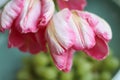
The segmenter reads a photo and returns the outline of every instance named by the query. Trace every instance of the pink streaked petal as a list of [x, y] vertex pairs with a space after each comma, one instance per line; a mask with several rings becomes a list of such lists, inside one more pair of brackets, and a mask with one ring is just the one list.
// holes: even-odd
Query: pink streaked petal
[[108, 44], [106, 43], [107, 42], [98, 37], [96, 37], [96, 45], [92, 48], [90, 49], [86, 49], [85, 52], [90, 56], [95, 59], [100, 60], [101, 60], [105, 59], [108, 55], [109, 47], [108, 49]]
[[74, 50], [70, 49], [72, 50], [69, 50], [67, 54], [69, 55], [67, 57], [66, 68], [65, 68], [61, 71], [68, 72], [71, 70], [71, 69], [73, 61], [73, 58]]
[[64, 52], [66, 50], [70, 48], [74, 43], [75, 36], [73, 31], [69, 25], [68, 26], [68, 22], [71, 18], [69, 17], [72, 17], [70, 13], [69, 14], [68, 10], [65, 9], [61, 11], [54, 15], [52, 19], [48, 25], [46, 31], [46, 38], [48, 42], [48, 44], [51, 49], [52, 53], [59, 53], [59, 54]]
[[97, 24], [99, 22], [97, 18], [96, 20], [96, 17], [94, 17], [89, 13], [85, 11], [80, 11], [76, 10], [77, 13], [78, 11], [78, 15], [82, 17], [81, 18], [85, 20], [89, 23], [90, 27], [94, 28]]
[[12, 25], [14, 21], [19, 15], [23, 7], [24, 0], [10, 0], [12, 1], [8, 2], [8, 4], [4, 7], [1, 18], [1, 24], [3, 29], [9, 29]]
[[112, 38], [112, 31], [109, 24], [104, 20], [102, 18], [98, 18], [99, 20], [99, 22], [94, 29], [96, 34], [98, 35], [96, 36], [100, 36], [98, 37], [105, 39], [103, 40], [110, 41]]
[[69, 8], [71, 10], [75, 9], [76, 11], [76, 9], [79, 10], [83, 10], [87, 4], [86, 0], [57, 0], [58, 6], [61, 8], [59, 9]]
[[85, 48], [89, 48], [88, 49], [94, 46], [95, 44], [95, 38], [94, 37], [95, 35], [92, 29], [89, 25], [86, 20], [82, 19], [81, 16], [78, 15], [79, 13], [75, 11], [73, 11], [73, 20], [76, 26], [74, 27], [73, 25], [73, 29], [75, 33], [76, 37], [75, 39], [76, 39], [74, 46], [76, 50], [81, 50]]
[[55, 10], [54, 8], [54, 4], [53, 0], [41, 0], [42, 4], [42, 12], [40, 18], [39, 26], [41, 27], [42, 26], [46, 26], [53, 15]]
[[56, 66], [59, 70], [62, 70], [66, 68], [67, 56], [69, 55], [66, 53], [59, 54], [57, 53], [51, 53], [51, 55]]
[[55, 53], [51, 53], [51, 55], [55, 64], [58, 69], [64, 71], [65, 72], [69, 72], [71, 70], [72, 64], [73, 55], [73, 51], [69, 50], [67, 51], [66, 51], [61, 54]]
[[112, 32], [110, 26], [105, 20], [98, 16], [92, 13], [88, 12], [81, 11], [80, 13], [79, 11], [79, 15], [83, 18], [87, 20], [85, 21], [88, 21], [89, 24], [93, 29], [97, 36], [98, 36], [102, 38], [107, 41], [108, 41], [112, 39]]
[[19, 17], [16, 22], [16, 26], [20, 32], [21, 31], [23, 33], [33, 32], [37, 32], [38, 30], [38, 25], [37, 27], [39, 16], [40, 18], [41, 10], [41, 4], [42, 4], [40, 0], [26, 0], [24, 4], [24, 7]]

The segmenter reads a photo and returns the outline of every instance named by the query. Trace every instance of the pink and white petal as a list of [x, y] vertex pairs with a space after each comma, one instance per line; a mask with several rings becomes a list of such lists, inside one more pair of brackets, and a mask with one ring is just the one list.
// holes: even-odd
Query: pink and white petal
[[74, 43], [75, 36], [73, 31], [70, 26], [69, 26], [67, 21], [71, 18], [69, 18], [70, 14], [67, 13], [67, 10], [63, 10], [54, 15], [52, 19], [48, 25], [46, 31], [46, 38], [48, 42], [49, 47], [50, 47], [52, 52], [55, 53], [59, 53], [59, 54], [64, 52], [66, 50], [70, 48]]
[[82, 18], [86, 19], [87, 22], [88, 20], [89, 25], [92, 27], [97, 36], [99, 36], [99, 37], [104, 39], [104, 40], [108, 41], [112, 39], [112, 32], [110, 26], [105, 20], [98, 16], [94, 14], [89, 12], [85, 12], [81, 11], [80, 13], [79, 11], [79, 15], [83, 17]]
[[93, 17], [90, 13], [85, 11], [81, 11], [75, 10], [81, 18], [85, 20], [89, 23], [90, 27], [94, 29], [94, 28], [98, 23], [99, 22], [97, 18], [98, 17]]
[[23, 7], [24, 1], [25, 0], [11, 0], [11, 1], [7, 3], [8, 4], [4, 7], [1, 17], [1, 25], [3, 29], [9, 29], [12, 25], [14, 21], [19, 15]]
[[41, 10], [41, 4], [42, 4], [40, 0], [26, 0], [24, 4], [24, 7], [19, 17], [16, 22], [16, 26], [20, 32], [24, 33], [33, 32], [37, 32], [38, 30], [38, 25], [37, 27], [39, 16], [40, 18]]
[[96, 44], [93, 48], [89, 49], [85, 49], [85, 52], [90, 56], [95, 59], [100, 60], [106, 59], [105, 58], [108, 56], [109, 52], [108, 54], [109, 48], [107, 43], [105, 43], [107, 42], [98, 37], [96, 37]]
[[69, 50], [62, 53], [63, 54], [53, 53], [51, 51], [51, 55], [55, 64], [58, 69], [64, 71], [65, 72], [69, 72], [71, 70], [72, 64], [73, 55], [73, 51], [70, 50], [69, 52]]
[[67, 54], [69, 55], [67, 57], [66, 68], [65, 68], [61, 71], [68, 72], [71, 70], [71, 69], [73, 61], [73, 58], [74, 50], [70, 49], [72, 50], [68, 50]]
[[73, 11], [73, 20], [76, 26], [74, 27], [73, 28], [74, 31], [76, 36], [76, 40], [74, 46], [76, 50], [81, 50], [85, 48], [89, 48], [88, 49], [94, 46], [95, 44], [95, 38], [94, 37], [95, 35], [92, 29], [89, 25], [86, 20], [82, 19], [81, 16], [78, 15], [78, 12], [74, 11], [76, 12]]
[[41, 27], [42, 26], [46, 26], [53, 15], [55, 10], [54, 6], [55, 8], [53, 0], [41, 0], [42, 6], [42, 12], [40, 18], [39, 26]]
[[19, 47], [24, 44], [24, 40], [22, 34], [20, 33], [15, 29], [11, 29], [9, 33], [8, 42], [8, 47], [10, 48], [15, 47]]
[[71, 10], [83, 10], [87, 4], [86, 0], [57, 0], [58, 6], [61, 8], [59, 9], [69, 8]]
[[53, 58], [54, 63], [59, 70], [62, 70], [66, 68], [66, 66], [67, 58], [68, 54], [64, 52], [62, 54], [54, 53], [51, 52], [52, 60]]
[[105, 39], [103, 40], [110, 41], [112, 38], [112, 31], [109, 24], [104, 20], [101, 18], [99, 18], [99, 23], [95, 26], [94, 30], [97, 36], [100, 36], [98, 37]]

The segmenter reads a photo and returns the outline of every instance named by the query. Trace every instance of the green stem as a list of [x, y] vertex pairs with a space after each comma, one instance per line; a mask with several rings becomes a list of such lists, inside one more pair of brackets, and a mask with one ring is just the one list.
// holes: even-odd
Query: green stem
[[55, 4], [55, 8], [58, 13], [59, 10], [59, 6], [58, 8], [57, 1], [55, 0], [53, 0]]

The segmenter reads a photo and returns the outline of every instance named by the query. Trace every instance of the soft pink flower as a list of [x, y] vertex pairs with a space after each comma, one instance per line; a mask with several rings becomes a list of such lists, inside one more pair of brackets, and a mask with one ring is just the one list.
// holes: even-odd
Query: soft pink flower
[[83, 10], [87, 4], [86, 0], [57, 0], [58, 5], [60, 9], [69, 8], [71, 10], [77, 10], [75, 9], [79, 10]]
[[106, 21], [99, 17], [91, 13], [83, 11], [75, 11], [75, 10], [71, 12], [71, 11], [67, 9], [64, 9], [54, 15], [47, 27], [46, 32], [46, 39], [48, 43], [48, 45], [50, 49], [50, 53], [52, 57], [54, 62], [58, 69], [66, 72], [70, 71], [72, 64], [73, 54], [75, 50], [79, 51], [78, 50], [86, 52], [86, 54], [87, 54], [93, 58], [98, 59], [96, 60], [101, 60], [105, 58], [108, 54], [109, 49], [108, 45], [108, 41], [111, 40], [112, 36], [112, 32], [110, 27]]
[[[81, 17], [82, 20], [87, 22], [92, 29], [95, 35], [94, 38], [95, 36], [95, 42], [96, 42], [94, 46], [90, 48], [86, 48], [82, 51], [84, 51], [90, 56], [98, 60], [101, 60], [107, 57], [109, 49], [108, 47], [108, 43], [112, 38], [112, 33], [111, 29], [109, 25], [105, 20], [98, 16], [92, 13], [83, 11], [74, 11], [72, 12], [76, 13], [77, 17]], [[90, 30], [88, 34], [91, 35]], [[94, 44], [94, 43], [92, 40], [93, 44]], [[86, 32], [85, 29], [84, 31]]]
[[10, 30], [9, 34], [8, 43], [8, 47], [11, 48], [15, 47], [19, 49], [20, 51], [25, 52], [30, 52], [31, 54], [35, 54], [40, 52], [41, 51], [46, 51], [46, 41], [44, 35], [43, 35], [45, 31], [45, 29], [41, 29], [36, 33], [26, 33], [28, 34], [21, 33], [17, 30], [14, 28]]
[[20, 32], [24, 33], [33, 32], [37, 32], [40, 27], [46, 26], [47, 22], [48, 23], [54, 12], [54, 5], [53, 0], [10, 0], [12, 1], [8, 2], [8, 4], [4, 7], [1, 18], [1, 24], [3, 29], [9, 29], [13, 26], [15, 26]]
[[72, 64], [72, 60], [73, 52], [72, 47], [74, 43], [75, 36], [73, 35], [75, 35], [71, 27], [72, 25], [71, 26], [70, 22], [72, 18], [72, 15], [70, 11], [67, 9], [63, 9], [65, 10], [62, 10], [54, 15], [47, 27], [46, 32], [46, 37], [48, 44], [48, 45], [50, 49], [50, 53], [52, 57], [55, 64], [59, 70], [66, 71], [64, 72], [70, 71]]

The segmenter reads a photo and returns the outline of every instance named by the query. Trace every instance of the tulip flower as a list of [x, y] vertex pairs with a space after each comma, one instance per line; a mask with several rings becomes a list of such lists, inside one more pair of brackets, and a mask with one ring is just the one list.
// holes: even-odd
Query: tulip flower
[[83, 10], [87, 4], [86, 0], [57, 0], [58, 5], [60, 9], [69, 8], [71, 10]]
[[11, 1], [7, 3], [8, 4], [4, 7], [1, 17], [1, 22], [2, 28], [3, 30], [12, 28], [14, 25], [14, 28], [17, 28], [21, 33], [36, 32], [40, 29], [38, 28], [40, 28], [47, 25], [54, 12], [54, 4], [52, 0], [11, 0]]
[[15, 47], [19, 49], [20, 51], [24, 52], [28, 52], [32, 54], [35, 54], [40, 52], [41, 51], [45, 51], [46, 53], [46, 41], [43, 34], [44, 34], [45, 30], [46, 29], [41, 29], [36, 33], [26, 33], [28, 34], [21, 33], [17, 30], [14, 28], [15, 29], [11, 29], [9, 33], [8, 42], [8, 47], [11, 48]]
[[95, 59], [100, 60], [104, 59], [108, 54], [109, 49], [108, 44], [112, 37], [112, 32], [110, 27], [106, 21], [96, 15], [93, 14], [88, 12], [82, 11], [73, 10], [71, 11], [67, 9], [64, 9], [54, 15], [47, 27], [45, 34], [48, 45], [50, 49], [50, 53], [56, 66], [58, 69], [63, 71], [66, 72], [70, 71], [72, 64], [73, 55], [75, 50], [83, 51], [90, 56]]
[[71, 24], [72, 16], [71, 12], [67, 9], [63, 9], [65, 10], [62, 10], [54, 15], [47, 27], [46, 32], [46, 40], [47, 40], [50, 51], [50, 53], [52, 57], [54, 62], [58, 69], [66, 72], [70, 71], [72, 64], [72, 58], [74, 50], [72, 48], [73, 45], [75, 40], [74, 40], [75, 38], [74, 33], [71, 27], [72, 26]]
[[[88, 44], [89, 42], [89, 46], [92, 45], [92, 47], [84, 47], [83, 51], [84, 51], [90, 56], [98, 60], [102, 60], [102, 59], [106, 58], [106, 57], [108, 54], [109, 49], [108, 44], [108, 43], [112, 38], [112, 33], [111, 29], [109, 25], [105, 20], [98, 16], [92, 13], [83, 11], [76, 11], [78, 10], [74, 11], [73, 12], [74, 15], [72, 15], [77, 17], [73, 20], [76, 21], [78, 17], [81, 17], [81, 21], [80, 20], [78, 20], [83, 23], [87, 22], [88, 24], [89, 25], [84, 25], [83, 27], [87, 26], [91, 27], [92, 31], [93, 29], [94, 34], [94, 39], [92, 35], [93, 33], [92, 34], [90, 30], [91, 29], [87, 28], [85, 29], [89, 29], [89, 30], [85, 30], [84, 28], [80, 29], [81, 30], [86, 33], [87, 33], [87, 37], [85, 34], [82, 33], [79, 35], [83, 34], [81, 35], [86, 37], [86, 41]], [[81, 37], [82, 40], [84, 40], [83, 42], [84, 44], [85, 38]], [[82, 20], [84, 21], [86, 22], [82, 22]], [[94, 40], [95, 37], [95, 42]], [[93, 42], [93, 46], [92, 44]]]

